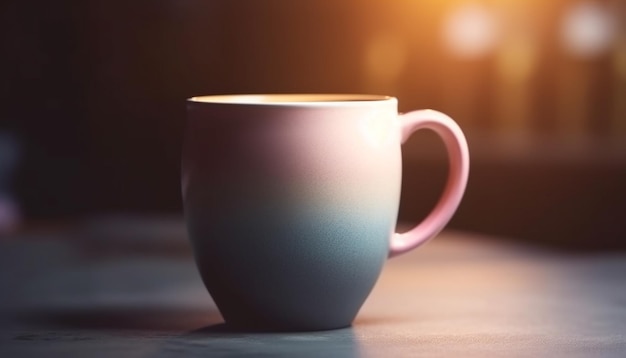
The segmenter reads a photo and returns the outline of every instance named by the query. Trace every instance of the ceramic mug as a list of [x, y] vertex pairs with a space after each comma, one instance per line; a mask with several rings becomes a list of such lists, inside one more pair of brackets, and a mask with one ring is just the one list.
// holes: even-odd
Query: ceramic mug
[[[199, 272], [227, 325], [249, 329], [296, 331], [333, 329], [349, 326], [372, 289], [387, 258], [409, 251], [434, 237], [447, 224], [460, 202], [466, 186], [469, 168], [469, 155], [466, 141], [460, 127], [447, 115], [431, 110], [421, 110], [398, 115], [396, 98], [376, 95], [312, 94], [290, 95], [226, 95], [194, 97], [187, 100], [187, 125], [182, 160], [182, 190], [187, 227]], [[440, 201], [426, 219], [405, 234], [394, 233], [401, 191], [401, 144], [418, 129], [432, 129], [442, 138], [449, 155], [449, 177]]]

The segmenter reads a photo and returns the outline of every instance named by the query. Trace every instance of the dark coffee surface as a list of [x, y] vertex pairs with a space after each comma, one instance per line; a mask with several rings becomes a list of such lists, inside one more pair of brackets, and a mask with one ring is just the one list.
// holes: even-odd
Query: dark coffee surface
[[[221, 324], [221, 318], [201, 282], [180, 230], [162, 230], [163, 236], [148, 228], [149, 222], [133, 225], [132, 236], [125, 223], [118, 227], [120, 234], [115, 241], [115, 230], [109, 230], [110, 240], [93, 234], [97, 227], [45, 230], [0, 242], [0, 357], [35, 356], [58, 357], [174, 357], [352, 357], [477, 356], [623, 357], [626, 350], [626, 254], [603, 253], [585, 254], [561, 253], [528, 246], [504, 244], [500, 241], [458, 232], [446, 232], [422, 248], [388, 262], [376, 287], [360, 312], [352, 328], [324, 332], [282, 333], [233, 332]], [[146, 250], [152, 238], [163, 250]], [[181, 224], [172, 220], [169, 225], [177, 227]]]

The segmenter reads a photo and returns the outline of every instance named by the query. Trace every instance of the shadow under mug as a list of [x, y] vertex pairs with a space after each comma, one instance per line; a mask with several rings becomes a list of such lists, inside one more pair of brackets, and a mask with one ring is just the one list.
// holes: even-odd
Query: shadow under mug
[[[465, 190], [469, 169], [469, 155], [466, 141], [460, 127], [447, 115], [433, 110], [420, 110], [398, 115], [396, 98], [371, 95], [293, 94], [289, 95], [228, 95], [193, 97], [187, 101], [187, 125], [182, 160], [182, 190], [186, 222], [197, 265], [203, 280], [228, 325], [249, 329], [296, 331], [333, 329], [349, 326], [372, 289], [387, 258], [409, 251], [436, 236], [449, 221], [459, 204]], [[439, 202], [425, 220], [406, 233], [394, 233], [401, 191], [401, 144], [418, 129], [433, 129], [443, 140], [449, 156], [449, 178]]]

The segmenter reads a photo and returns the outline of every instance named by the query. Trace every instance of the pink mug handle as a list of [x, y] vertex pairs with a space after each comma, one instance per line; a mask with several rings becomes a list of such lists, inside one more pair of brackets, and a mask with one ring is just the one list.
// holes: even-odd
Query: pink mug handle
[[449, 158], [449, 171], [447, 183], [442, 196], [433, 210], [423, 221], [406, 233], [396, 233], [391, 237], [389, 257], [393, 257], [412, 250], [436, 236], [450, 220], [460, 203], [466, 187], [469, 171], [469, 153], [467, 143], [463, 132], [453, 119], [443, 113], [432, 110], [419, 110], [400, 115], [400, 119], [402, 127], [402, 144], [416, 131], [422, 129], [430, 129], [436, 132], [442, 139], [447, 150]]

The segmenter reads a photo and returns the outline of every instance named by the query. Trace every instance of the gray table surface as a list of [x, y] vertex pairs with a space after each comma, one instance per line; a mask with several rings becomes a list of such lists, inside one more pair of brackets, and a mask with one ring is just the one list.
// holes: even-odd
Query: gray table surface
[[354, 357], [475, 356], [626, 357], [626, 253], [563, 253], [456, 232], [446, 232], [422, 248], [388, 262], [378, 283], [359, 314], [352, 328], [332, 331], [304, 333], [261, 333], [229, 332], [220, 325], [220, 315], [203, 286], [182, 240], [175, 241], [184, 248], [174, 255], [172, 250], [145, 252], [139, 249], [102, 250], [108, 244], [100, 238], [86, 245], [75, 236], [66, 241], [62, 235], [43, 235], [0, 242], [0, 357], [36, 356], [55, 357], [188, 357]]

